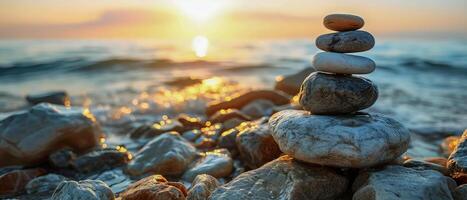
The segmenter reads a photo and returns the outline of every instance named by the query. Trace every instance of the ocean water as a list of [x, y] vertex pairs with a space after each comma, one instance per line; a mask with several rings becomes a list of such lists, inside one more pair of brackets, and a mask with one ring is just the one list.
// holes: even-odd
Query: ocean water
[[[6, 116], [12, 112], [27, 108], [24, 96], [28, 94], [59, 90], [66, 90], [72, 97], [72, 105], [90, 107], [106, 127], [108, 132], [123, 132], [146, 121], [156, 120], [163, 115], [173, 116], [179, 113], [202, 114], [207, 101], [218, 100], [237, 92], [261, 88], [273, 88], [276, 76], [291, 74], [310, 66], [309, 61], [318, 50], [312, 40], [249, 41], [224, 43], [219, 41], [212, 41], [209, 47], [207, 57], [201, 59], [194, 56], [190, 42], [161, 42], [145, 40], [133, 41], [119, 40], [26, 40], [0, 41], [0, 116]], [[373, 58], [378, 65], [375, 72], [366, 76], [378, 85], [380, 93], [378, 101], [368, 112], [380, 112], [397, 119], [412, 129], [457, 131], [467, 128], [467, 40], [382, 39], [377, 41], [376, 46], [371, 51], [357, 54]], [[199, 79], [198, 84], [186, 88], [174, 87], [169, 83], [188, 77]]]

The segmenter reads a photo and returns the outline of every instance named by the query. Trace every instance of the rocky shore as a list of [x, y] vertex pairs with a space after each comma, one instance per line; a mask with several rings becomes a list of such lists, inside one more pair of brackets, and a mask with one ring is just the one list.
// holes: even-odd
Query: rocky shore
[[[61, 91], [27, 96], [26, 100], [32, 105], [28, 108], [11, 114], [0, 121], [0, 199], [94, 199], [98, 200], [117, 199], [127, 200], [138, 199], [182, 200], [223, 199], [404, 199], [447, 199], [462, 200], [467, 199], [467, 131], [423, 130], [411, 130], [392, 118], [367, 111], [378, 99], [378, 87], [371, 80], [360, 76], [374, 72], [377, 64], [369, 58], [350, 54], [370, 50], [375, 44], [375, 40], [369, 32], [358, 30], [365, 26], [362, 17], [345, 14], [334, 14], [325, 17], [323, 23], [326, 28], [337, 32], [322, 35], [316, 39], [316, 46], [323, 51], [314, 56], [312, 67], [276, 81], [275, 90], [258, 90], [236, 93], [200, 108], [205, 114], [179, 113], [161, 113], [161, 119], [147, 123], [117, 124], [122, 127], [118, 134], [131, 142], [123, 144], [109, 142], [111, 134], [117, 135], [109, 125], [108, 120], [104, 123], [91, 109], [73, 105], [67, 93]], [[202, 84], [202, 80], [190, 84]]]

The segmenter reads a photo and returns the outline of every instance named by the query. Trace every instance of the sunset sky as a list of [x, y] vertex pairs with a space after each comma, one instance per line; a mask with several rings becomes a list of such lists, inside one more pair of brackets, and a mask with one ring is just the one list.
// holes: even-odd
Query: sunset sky
[[362, 16], [366, 21], [365, 29], [379, 36], [442, 37], [446, 38], [467, 36], [467, 0], [392, 0], [388, 1], [336, 0], [201, 0], [92, 0], [73, 1], [53, 0], [1, 0], [0, 5], [0, 38], [141, 38], [170, 39], [189, 38], [195, 35], [205, 35], [211, 38], [246, 39], [255, 38], [310, 38], [327, 31], [322, 27], [322, 18], [328, 13], [353, 13]]

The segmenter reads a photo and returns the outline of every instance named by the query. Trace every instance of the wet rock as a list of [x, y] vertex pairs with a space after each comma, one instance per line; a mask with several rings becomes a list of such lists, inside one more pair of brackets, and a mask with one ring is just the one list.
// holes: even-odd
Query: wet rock
[[125, 164], [129, 162], [130, 158], [129, 152], [125, 151], [127, 150], [122, 147], [118, 147], [123, 150], [121, 151], [114, 149], [106, 149], [96, 150], [80, 156], [72, 162], [73, 168], [82, 173], [86, 173], [111, 169]]
[[290, 95], [295, 95], [299, 93], [300, 89], [301, 86], [306, 77], [308, 77], [311, 73], [315, 72], [315, 68], [309, 67], [302, 70], [295, 74], [284, 76], [280, 76], [276, 78], [275, 90], [279, 90], [284, 92]]
[[332, 33], [321, 35], [316, 39], [316, 46], [320, 49], [324, 51], [331, 52], [346, 53], [361, 52], [369, 50], [374, 47], [375, 43], [374, 37], [369, 33], [365, 31], [348, 31], [346, 32], [340, 32]]
[[275, 104], [268, 100], [258, 99], [260, 100], [256, 100], [248, 104], [241, 109], [242, 113], [244, 113], [249, 116], [253, 119], [257, 119], [261, 117], [268, 116], [272, 115], [273, 109], [275, 106]]
[[290, 110], [286, 110], [274, 114], [269, 120], [269, 125], [272, 130], [272, 135], [282, 151], [287, 154], [301, 161], [329, 166], [358, 168], [367, 167], [390, 162], [402, 155], [408, 148], [410, 140], [410, 133], [403, 125], [396, 121], [378, 114], [368, 114], [345, 116], [347, 115], [338, 116], [310, 115], [307, 111]]
[[277, 158], [282, 154], [272, 135], [268, 125], [265, 120], [260, 120], [258, 121], [252, 122], [239, 132], [236, 138], [237, 149], [239, 150], [240, 155], [242, 159], [249, 168], [254, 169], [259, 167], [268, 162]]
[[63, 181], [66, 181], [67, 179], [66, 177], [56, 174], [48, 174], [46, 175], [37, 177], [28, 182], [26, 186], [25, 187], [28, 194], [43, 193], [45, 193], [52, 194], [57, 186]]
[[440, 148], [441, 148], [443, 155], [446, 155], [444, 156], [449, 157], [454, 150], [457, 146], [461, 138], [462, 137], [456, 136], [448, 136], [450, 137], [446, 137], [441, 144]]
[[254, 91], [250, 91], [233, 97], [228, 101], [214, 102], [210, 103], [206, 109], [206, 113], [209, 117], [220, 110], [225, 109], [240, 109], [251, 102], [255, 100], [262, 99], [269, 100], [276, 105], [283, 105], [289, 103], [290, 99], [288, 95], [284, 93], [279, 91], [267, 90], [258, 90]]
[[209, 121], [213, 123], [223, 123], [228, 120], [235, 118], [241, 119], [245, 121], [248, 121], [252, 119], [236, 109], [222, 109], [217, 112], [210, 117]]
[[216, 188], [220, 186], [220, 184], [217, 180], [217, 179], [209, 175], [205, 174], [201, 174], [196, 176], [192, 183], [192, 186], [188, 192], [187, 199], [188, 200], [207, 200], [211, 194]]
[[210, 149], [216, 146], [217, 145], [216, 141], [211, 138], [209, 138], [204, 135], [202, 135], [202, 136], [196, 139], [193, 144], [196, 148], [203, 149]]
[[151, 140], [141, 149], [134, 155], [134, 159], [128, 164], [128, 172], [133, 175], [140, 175], [148, 172], [165, 175], [179, 175], [183, 173], [190, 163], [194, 160], [198, 153], [195, 147], [188, 141], [175, 132], [167, 132]]
[[327, 16], [326, 16], [323, 21], [324, 26], [329, 29], [331, 30], [338, 31], [349, 31], [356, 30], [362, 28], [364, 24], [364, 20], [360, 17], [355, 15], [347, 14], [332, 14]]
[[64, 91], [57, 91], [53, 92], [49, 92], [37, 94], [28, 95], [26, 96], [26, 100], [31, 104], [36, 105], [34, 104], [44, 103], [48, 103], [60, 105], [70, 106], [71, 104], [69, 95]]
[[20, 164], [36, 164], [47, 159], [50, 154], [67, 146], [77, 152], [83, 152], [93, 147], [97, 144], [101, 134], [100, 129], [93, 115], [86, 109], [72, 108], [68, 108], [61, 106], [56, 106], [49, 104], [38, 104], [27, 111], [8, 117], [0, 122], [0, 159], [0, 166]]
[[79, 182], [73, 181], [65, 181], [61, 182], [55, 190], [52, 196], [51, 200], [79, 200], [83, 199], [90, 200], [111, 200], [115, 199], [115, 197], [111, 190], [104, 182], [96, 180], [84, 180]]
[[201, 129], [205, 125], [205, 121], [198, 117], [195, 117], [184, 114], [182, 114], [178, 116], [177, 121], [180, 122], [185, 130]]
[[145, 138], [153, 138], [158, 136], [164, 133], [172, 131], [178, 132], [182, 132], [184, 129], [183, 125], [182, 125], [179, 121], [166, 118], [163, 118], [161, 121], [150, 125], [142, 125], [134, 130], [130, 133], [130, 138], [134, 139]]
[[406, 153], [406, 155], [415, 158], [436, 157], [441, 156], [439, 149], [439, 147], [436, 143], [436, 142], [428, 140], [422, 136], [416, 134], [412, 134], [411, 137], [411, 142], [409, 146], [409, 148]]
[[349, 182], [345, 177], [336, 173], [333, 169], [299, 162], [295, 161], [292, 157], [287, 156], [283, 156], [268, 163], [257, 169], [243, 173], [228, 183], [219, 187], [211, 194], [210, 199], [214, 200], [219, 199], [240, 199], [244, 200], [251, 199], [288, 199], [292, 200], [311, 199], [318, 199], [322, 200], [331, 199], [336, 199], [342, 195], [347, 189]]
[[418, 170], [434, 170], [439, 172], [443, 174], [443, 175], [447, 175], [448, 173], [448, 171], [446, 167], [444, 166], [429, 162], [421, 160], [413, 159], [407, 159], [403, 164], [404, 167], [410, 168]]
[[454, 190], [453, 195], [454, 200], [467, 200], [467, 184], [464, 184], [459, 186]]
[[448, 160], [447, 166], [450, 174], [452, 178], [454, 178], [458, 183], [462, 184], [466, 184], [467, 182], [467, 130], [465, 130], [460, 140], [459, 141], [457, 146], [449, 157]]
[[187, 191], [183, 184], [176, 182], [168, 182], [163, 176], [157, 175], [154, 175], [147, 177], [136, 182], [131, 185], [123, 192], [118, 196], [123, 200], [141, 200], [145, 199], [158, 200], [185, 200], [187, 195]]
[[236, 143], [236, 139], [237, 135], [240, 131], [236, 128], [233, 128], [223, 132], [220, 137], [217, 146], [220, 148], [225, 148], [229, 150], [229, 152], [231, 152], [233, 156], [237, 154], [238, 151]]
[[182, 177], [182, 179], [187, 181], [191, 181], [198, 175], [203, 174], [207, 174], [219, 178], [226, 177], [230, 175], [233, 169], [233, 161], [229, 154], [229, 152], [225, 149], [220, 149], [208, 152], [201, 155], [201, 157], [196, 160], [189, 166], [187, 170]]
[[192, 131], [187, 131], [182, 134], [183, 135], [181, 136], [189, 141], [193, 142], [197, 140], [202, 134], [203, 133], [199, 130], [190, 130]]
[[452, 184], [452, 179], [444, 176], [437, 171], [429, 170], [416, 170], [395, 165], [390, 165], [379, 171], [374, 171], [364, 172], [358, 175], [352, 187], [354, 192], [353, 199], [356, 200], [369, 200], [376, 199], [380, 200], [391, 199], [435, 199], [439, 200], [448, 199], [452, 199], [451, 193], [449, 188], [449, 184]]
[[125, 190], [132, 182], [123, 172], [122, 169], [115, 169], [113, 170], [105, 171], [105, 172], [88, 177], [88, 179], [97, 180], [103, 181], [106, 184], [110, 187], [113, 193], [119, 193]]
[[241, 119], [235, 118], [227, 120], [224, 124], [223, 122], [223, 129], [221, 130], [228, 130], [234, 128], [238, 126], [242, 123], [247, 122], [247, 121]]
[[34, 169], [16, 170], [5, 173], [0, 176], [0, 196], [12, 195], [21, 193], [25, 191], [25, 187], [27, 183], [37, 177], [42, 175], [46, 173], [47, 172], [43, 169], [39, 168]]
[[443, 167], [447, 166], [447, 161], [449, 161], [445, 158], [441, 157], [430, 157], [423, 159], [427, 162], [433, 163], [441, 166], [445, 166]]
[[316, 72], [318, 73], [313, 73], [304, 80], [299, 96], [299, 100], [304, 109], [313, 113], [314, 114], [346, 114], [356, 112], [369, 107], [374, 104], [378, 96], [378, 88], [370, 80], [359, 77], [327, 74]]
[[189, 86], [202, 83], [202, 79], [190, 77], [180, 77], [176, 78], [172, 79], [174, 80], [167, 81], [164, 83], [170, 86], [172, 86], [180, 88], [188, 87]]
[[70, 149], [69, 148], [65, 148], [57, 151], [49, 155], [49, 162], [52, 167], [59, 168], [66, 168], [70, 166], [71, 166], [73, 160], [76, 159], [77, 155]]

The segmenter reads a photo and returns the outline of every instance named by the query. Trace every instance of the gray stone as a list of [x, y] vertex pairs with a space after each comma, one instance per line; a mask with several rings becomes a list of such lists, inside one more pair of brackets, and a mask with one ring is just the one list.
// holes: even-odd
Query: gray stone
[[128, 172], [133, 175], [140, 175], [148, 172], [165, 175], [179, 175], [183, 173], [191, 162], [194, 160], [198, 153], [195, 147], [188, 141], [175, 132], [167, 132], [151, 140], [141, 149], [134, 155], [134, 159], [128, 164]]
[[242, 128], [239, 127], [240, 131], [237, 135], [236, 140], [237, 148], [239, 151], [241, 158], [250, 169], [255, 169], [259, 167], [268, 162], [277, 158], [282, 154], [272, 135], [266, 120], [267, 118], [256, 121], [250, 122]]
[[272, 130], [272, 135], [282, 151], [287, 154], [301, 161], [329, 166], [358, 168], [367, 167], [390, 162], [396, 159], [406, 151], [409, 145], [410, 139], [410, 133], [402, 124], [392, 119], [376, 114], [366, 114], [347, 116], [335, 116], [313, 115], [306, 111], [290, 110], [286, 110], [274, 114], [269, 120], [269, 125]]
[[75, 159], [72, 163], [73, 168], [83, 173], [86, 173], [111, 169], [125, 164], [129, 162], [130, 158], [129, 152], [125, 151], [119, 151], [116, 149], [101, 149], [97, 150], [82, 155]]
[[51, 200], [85, 200], [83, 199], [90, 200], [111, 200], [115, 199], [115, 197], [111, 190], [104, 182], [96, 180], [84, 180], [79, 182], [73, 181], [65, 181], [60, 183], [52, 196]]
[[452, 197], [449, 184], [453, 183], [452, 179], [443, 175], [436, 171], [430, 170], [416, 170], [395, 165], [390, 165], [379, 171], [374, 171], [364, 172], [358, 175], [352, 187], [353, 191], [354, 191], [353, 200], [385, 200], [408, 199], [444, 200], [452, 200]]
[[441, 165], [425, 161], [416, 159], [409, 159], [405, 161], [404, 160], [403, 166], [405, 167], [414, 169], [419, 170], [434, 170], [439, 172], [443, 174], [444, 175], [448, 175], [448, 171], [446, 167]]
[[211, 194], [216, 188], [220, 186], [220, 184], [217, 180], [217, 179], [211, 176], [206, 174], [204, 174], [196, 176], [192, 183], [192, 187], [188, 190], [187, 200], [207, 200]]
[[198, 175], [203, 174], [207, 174], [219, 178], [226, 177], [230, 175], [233, 169], [233, 161], [229, 154], [229, 152], [225, 149], [219, 149], [210, 151], [203, 154], [189, 166], [187, 170], [182, 177], [182, 179], [188, 181], [192, 181]]
[[448, 161], [447, 166], [451, 176], [452, 177], [458, 182], [462, 184], [466, 184], [467, 182], [467, 129], [466, 129], [458, 142], [457, 146], [451, 154], [448, 159]]
[[464, 184], [459, 186], [454, 190], [453, 194], [454, 200], [467, 200], [467, 184]]
[[304, 80], [299, 96], [299, 101], [305, 110], [312, 112], [314, 114], [344, 114], [356, 112], [369, 107], [374, 104], [378, 96], [378, 88], [370, 80], [360, 77], [340, 75], [334, 75], [316, 72], [318, 73], [313, 73]]
[[125, 190], [133, 181], [129, 179], [127, 175], [123, 173], [122, 169], [116, 169], [112, 170], [106, 171], [105, 172], [88, 177], [87, 179], [98, 180], [102, 181], [110, 187], [113, 193], [119, 193]]
[[63, 181], [67, 180], [67, 178], [63, 176], [56, 174], [46, 174], [48, 175], [38, 177], [28, 182], [26, 186], [26, 190], [28, 194], [41, 193], [53, 193], [53, 192], [58, 185]]
[[345, 54], [341, 53], [325, 52], [321, 52], [316, 54], [313, 58], [312, 63], [313, 67], [318, 71], [339, 74], [368, 74], [374, 71], [376, 67], [376, 63], [372, 60], [366, 57], [354, 55]]
[[31, 104], [48, 103], [60, 105], [70, 106], [70, 98], [68, 94], [64, 91], [57, 91], [55, 92], [49, 92], [37, 94], [28, 95], [26, 96], [26, 100]]
[[219, 187], [211, 194], [210, 199], [215, 200], [219, 199], [240, 200], [258, 200], [277, 199], [300, 200], [304, 199], [315, 200], [327, 200], [336, 199], [342, 195], [347, 189], [349, 182], [345, 177], [339, 174], [333, 169], [320, 166], [312, 165], [295, 161], [291, 156], [283, 156], [262, 166], [260, 168], [243, 173], [228, 183]]
[[27, 111], [8, 117], [0, 122], [0, 161], [0, 166], [20, 164], [27, 165], [36, 163], [47, 160], [49, 154], [68, 146], [76, 152], [83, 152], [97, 145], [101, 135], [101, 131], [94, 117], [88, 109], [70, 108], [48, 104], [38, 104]]
[[295, 95], [299, 93], [301, 85], [304, 79], [309, 76], [309, 74], [315, 72], [315, 69], [311, 67], [308, 67], [294, 74], [282, 76], [277, 77], [276, 79], [275, 90], [279, 90], [291, 95]]
[[369, 50], [374, 47], [375, 43], [374, 37], [369, 33], [365, 31], [349, 31], [345, 32], [341, 32], [325, 34], [320, 36], [316, 39], [316, 46], [320, 49], [324, 51], [343, 53], [363, 52]]

